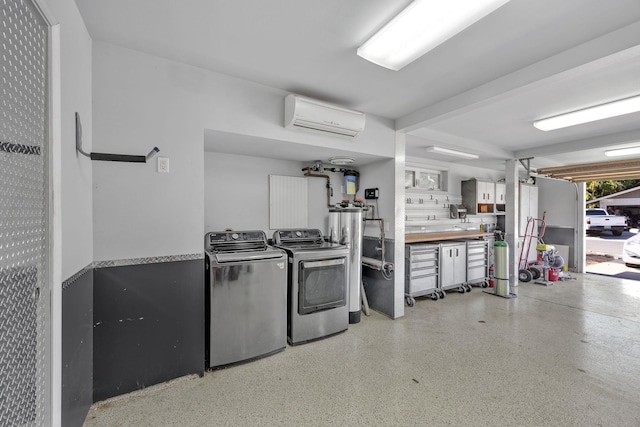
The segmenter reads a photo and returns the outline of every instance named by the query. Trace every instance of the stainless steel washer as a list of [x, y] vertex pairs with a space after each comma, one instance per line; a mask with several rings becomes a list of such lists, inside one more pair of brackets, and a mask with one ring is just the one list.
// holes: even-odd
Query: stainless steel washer
[[268, 246], [264, 231], [243, 231], [231, 232], [209, 232], [205, 236], [205, 251], [206, 309], [207, 315], [205, 356], [207, 368], [217, 368], [262, 357], [284, 350], [287, 342], [287, 255], [282, 250]]
[[285, 250], [289, 257], [288, 280], [288, 297], [287, 326], [289, 343], [295, 345], [322, 338], [348, 330], [349, 318], [348, 295], [348, 247], [324, 241], [321, 231], [316, 229], [288, 229], [275, 231], [272, 244]]

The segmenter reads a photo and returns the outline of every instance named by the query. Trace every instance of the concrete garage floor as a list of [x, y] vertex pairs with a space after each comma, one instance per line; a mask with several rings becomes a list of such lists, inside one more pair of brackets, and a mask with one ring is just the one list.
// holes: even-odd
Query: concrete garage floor
[[622, 260], [623, 242], [634, 235], [632, 233], [625, 231], [622, 236], [613, 236], [606, 234], [598, 236], [586, 236], [586, 247], [587, 251], [586, 258], [586, 265], [585, 272], [590, 273], [634, 280], [640, 280], [640, 267], [626, 267]]
[[393, 321], [375, 312], [342, 334], [321, 341], [293, 347], [271, 357], [219, 371], [183, 378], [93, 405], [84, 426], [472, 426], [640, 426], [640, 282], [602, 276], [572, 274], [578, 280], [560, 281], [549, 287], [528, 283], [512, 289], [519, 297], [511, 300], [488, 295], [477, 288], [467, 294], [449, 293], [445, 300], [418, 299], [414, 308], [406, 308], [406, 317]]
[[611, 256], [593, 255], [587, 254], [587, 264], [585, 269], [587, 273], [609, 276], [625, 279], [640, 281], [640, 267], [627, 267], [624, 263], [621, 258], [616, 258]]

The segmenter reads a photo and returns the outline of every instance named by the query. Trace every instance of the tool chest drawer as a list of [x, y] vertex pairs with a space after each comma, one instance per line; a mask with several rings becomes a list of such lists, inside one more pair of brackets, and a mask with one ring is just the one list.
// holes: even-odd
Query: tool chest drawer
[[438, 274], [439, 244], [419, 243], [421, 244], [405, 244], [405, 294], [412, 296], [419, 296], [428, 294], [437, 290], [438, 284]]

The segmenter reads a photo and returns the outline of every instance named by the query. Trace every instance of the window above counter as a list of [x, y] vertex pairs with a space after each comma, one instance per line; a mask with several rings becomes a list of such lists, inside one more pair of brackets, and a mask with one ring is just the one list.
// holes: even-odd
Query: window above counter
[[414, 189], [417, 190], [424, 191], [447, 192], [447, 171], [434, 169], [412, 168], [405, 168], [405, 189], [410, 190]]

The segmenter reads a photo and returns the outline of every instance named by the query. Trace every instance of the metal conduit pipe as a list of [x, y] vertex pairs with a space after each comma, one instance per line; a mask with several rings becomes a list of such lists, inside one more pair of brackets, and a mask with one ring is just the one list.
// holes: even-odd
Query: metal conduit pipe
[[332, 190], [330, 182], [330, 178], [328, 175], [320, 174], [315, 174], [311, 173], [311, 167], [307, 167], [302, 169], [303, 172], [306, 171], [304, 175], [304, 176], [309, 177], [311, 177], [326, 178], [327, 182], [326, 186], [327, 190], [327, 207], [331, 208], [332, 206], [331, 202]]
[[387, 280], [390, 280], [392, 277], [391, 271], [392, 273], [394, 267], [392, 263], [386, 262], [385, 253], [385, 243], [384, 222], [384, 218], [365, 218], [364, 221], [375, 221], [379, 222], [380, 227], [381, 255], [381, 260], [379, 260], [367, 257], [362, 257], [362, 263], [366, 266], [381, 272], [382, 276]]

